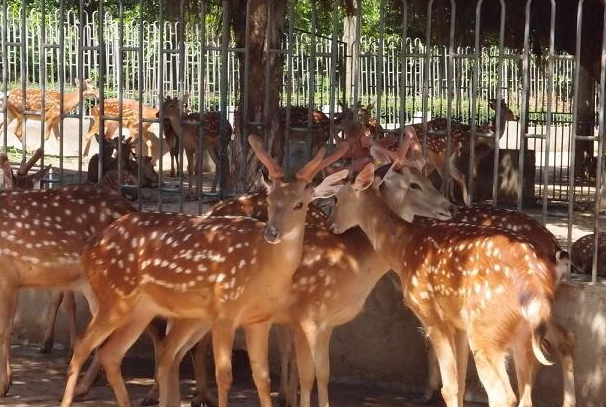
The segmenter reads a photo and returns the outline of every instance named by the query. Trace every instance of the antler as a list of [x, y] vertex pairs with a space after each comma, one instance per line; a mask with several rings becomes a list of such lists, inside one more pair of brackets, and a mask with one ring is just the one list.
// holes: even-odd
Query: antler
[[19, 175], [27, 175], [29, 171], [38, 160], [43, 156], [44, 150], [40, 148], [34, 152], [34, 153], [27, 163], [23, 161], [17, 173]]
[[280, 167], [264, 148], [260, 139], [256, 136], [251, 134], [248, 138], [249, 143], [251, 147], [255, 153], [257, 157], [265, 166], [268, 170], [269, 174], [269, 179], [272, 180], [282, 179], [285, 175], [283, 171]]
[[312, 181], [315, 176], [323, 169], [331, 165], [345, 155], [349, 149], [349, 144], [346, 140], [337, 144], [337, 149], [328, 157], [324, 158], [325, 148], [320, 149], [316, 156], [302, 168], [297, 172], [296, 177], [298, 179], [307, 181], [308, 183]]

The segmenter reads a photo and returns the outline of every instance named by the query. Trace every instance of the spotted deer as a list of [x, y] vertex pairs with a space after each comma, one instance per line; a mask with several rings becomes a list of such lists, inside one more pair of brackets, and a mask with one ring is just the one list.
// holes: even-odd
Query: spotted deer
[[[479, 205], [459, 208], [448, 223], [458, 223], [492, 227], [520, 234], [529, 240], [536, 243], [537, 249], [544, 257], [553, 257], [562, 250], [555, 236], [542, 225], [530, 217], [519, 212], [493, 207], [489, 205]], [[576, 404], [576, 398], [574, 384], [574, 372], [573, 361], [574, 339], [572, 333], [554, 321], [548, 321], [546, 328], [546, 338], [560, 356], [562, 363], [562, 369], [564, 388], [564, 406], [568, 407]], [[409, 221], [413, 220], [406, 208], [406, 201], [400, 190], [408, 187], [408, 180], [395, 172], [383, 178], [381, 193], [388, 207], [401, 218]], [[520, 394], [520, 406], [531, 406], [531, 387], [536, 365], [532, 359], [525, 365], [521, 366], [518, 375]], [[429, 347], [428, 364], [429, 368], [429, 378], [424, 395], [425, 400], [430, 400], [440, 384], [439, 370], [433, 350]], [[374, 151], [380, 151], [387, 157], [396, 161], [407, 162], [419, 159], [419, 154], [408, 154], [402, 151], [394, 152], [386, 150], [375, 142]], [[558, 261], [555, 269], [557, 281], [560, 281], [568, 266], [568, 259], [564, 261]], [[416, 218], [414, 222], [432, 226], [436, 224], [436, 220], [425, 218]], [[417, 143], [416, 139], [410, 138], [411, 143]], [[527, 366], [528, 371], [522, 370]]]
[[[328, 115], [317, 109], [313, 109], [311, 113], [312, 123], [312, 133], [311, 137], [312, 143], [312, 152], [315, 154], [320, 148], [325, 146], [328, 142], [331, 134], [330, 129], [330, 121]], [[308, 128], [309, 117], [308, 108], [301, 106], [290, 106], [290, 126], [295, 128], [306, 129]], [[290, 140], [306, 141], [307, 137], [307, 132], [299, 131], [292, 131], [289, 136]], [[280, 108], [281, 123], [286, 126], [286, 108]]]
[[[90, 290], [80, 262], [80, 253], [86, 241], [120, 216], [135, 211], [128, 202], [114, 192], [106, 188], [98, 188], [91, 185], [78, 185], [45, 190], [23, 191], [0, 191], [0, 272], [3, 276], [0, 280], [0, 394], [4, 395], [8, 392], [11, 380], [11, 374], [9, 360], [9, 341], [19, 290], [23, 288], [71, 290], [81, 290], [86, 296], [93, 314], [96, 310], [96, 298]], [[88, 374], [83, 383], [92, 383], [93, 378]]]
[[[49, 139], [51, 129], [58, 141], [61, 137], [59, 124], [63, 115], [75, 109], [80, 102], [80, 90], [84, 99], [91, 98], [99, 98], [99, 92], [89, 79], [84, 80], [82, 86], [76, 78], [76, 90], [62, 95], [58, 92], [54, 91], [45, 91], [45, 110], [44, 115], [40, 114], [27, 115], [27, 120], [31, 119], [41, 121], [43, 117], [45, 122], [44, 135], [45, 142]], [[15, 119], [17, 122], [14, 132], [19, 141], [23, 143], [22, 136], [22, 127], [25, 117], [22, 109], [23, 93], [21, 89], [15, 89], [9, 92], [6, 102], [7, 114], [7, 126]], [[29, 112], [41, 112], [43, 95], [41, 90], [31, 89], [27, 89], [25, 93], [25, 110]], [[63, 111], [60, 111], [60, 107], [61, 99], [63, 99]], [[3, 130], [4, 120], [0, 124], [0, 132]]]
[[[139, 135], [139, 125], [140, 121], [139, 110], [140, 102], [136, 100], [122, 100], [122, 126], [128, 129], [130, 137], [135, 141]], [[100, 104], [93, 106], [92, 113], [93, 123], [85, 136], [85, 147], [83, 153], [84, 157], [88, 156], [90, 146], [92, 138], [97, 134], [101, 135], [99, 130], [100, 122]], [[104, 115], [114, 117], [119, 117], [120, 113], [120, 99], [104, 99]], [[113, 120], [104, 120], [104, 131], [102, 136], [109, 139], [113, 136], [120, 126], [120, 122]], [[141, 117], [144, 119], [155, 119], [159, 109], [143, 104], [142, 105], [142, 113]], [[152, 123], [144, 121], [141, 125], [144, 141], [149, 141], [148, 131]]]
[[[187, 169], [189, 177], [189, 185], [190, 191], [193, 184], [193, 176], [196, 171], [202, 170], [197, 168], [199, 139], [200, 113], [189, 113], [181, 115], [179, 107], [180, 103], [177, 98], [167, 97], [161, 107], [164, 118], [169, 120], [172, 128], [177, 135], [182, 134], [182, 141], [188, 162]], [[221, 128], [221, 116], [220, 112], [213, 112], [209, 111], [204, 113], [203, 117], [204, 127], [204, 138], [203, 143], [204, 147], [209, 153], [211, 158], [215, 164], [216, 170], [212, 188], [212, 192], [216, 191], [216, 187], [220, 176]], [[227, 120], [223, 124], [226, 131], [224, 142], [229, 143], [232, 135], [232, 126]], [[229, 163], [226, 162], [225, 168], [229, 168]], [[229, 160], [226, 155], [223, 160]], [[174, 139], [178, 141], [178, 136]]]
[[[28, 174], [32, 167], [40, 158], [43, 154], [43, 149], [38, 149], [33, 155], [27, 163], [23, 161], [19, 170], [15, 176], [12, 171], [8, 158], [4, 153], [0, 154], [0, 169], [3, 171], [5, 183], [1, 189], [30, 190], [35, 189], [39, 189], [39, 183], [52, 167], [50, 165], [33, 174]], [[70, 349], [72, 348], [76, 337], [75, 307], [75, 300], [73, 292], [69, 291], [59, 291], [53, 293], [50, 304], [48, 308], [48, 318], [49, 324], [45, 330], [42, 344], [40, 348], [40, 353], [48, 353], [53, 347], [54, 329], [57, 312], [62, 300], [65, 298], [65, 310], [66, 308], [70, 345]]]
[[[591, 274], [592, 270], [592, 264], [594, 248], [594, 234], [589, 234], [580, 238], [573, 243], [571, 250], [571, 261], [577, 271], [584, 274]], [[606, 277], [606, 232], [600, 232], [598, 236], [598, 246], [597, 275], [601, 277]]]
[[[302, 262], [293, 278], [292, 291], [294, 297], [291, 304], [274, 315], [275, 323], [286, 324], [293, 328], [297, 361], [301, 384], [301, 406], [308, 407], [314, 379], [318, 382], [319, 405], [328, 407], [329, 353], [329, 343], [333, 329], [352, 320], [359, 313], [375, 284], [390, 269], [373, 249], [366, 237], [357, 229], [340, 236], [330, 233], [327, 228], [327, 215], [311, 205], [307, 215], [307, 227], [304, 241]], [[402, 176], [408, 177], [410, 188], [400, 191], [406, 198], [404, 206], [411, 216], [417, 215], [433, 217], [446, 220], [450, 218], [450, 202], [435, 189], [429, 180], [414, 169], [401, 168]], [[267, 208], [263, 205], [264, 195], [259, 194], [248, 197], [243, 197], [218, 205], [207, 213], [212, 216], [223, 215], [245, 214], [261, 220], [267, 219]], [[287, 378], [290, 338], [281, 329], [282, 371], [280, 386], [282, 395], [289, 387]], [[296, 405], [292, 387], [287, 397], [291, 405]]]
[[349, 146], [342, 144], [332, 156], [324, 158], [325, 150], [321, 149], [315, 158], [298, 171], [294, 181], [287, 181], [283, 172], [264, 149], [260, 140], [250, 135], [249, 141], [258, 158], [269, 170], [271, 188], [268, 197], [268, 223], [244, 217], [214, 218], [176, 214], [140, 213], [123, 216], [89, 242], [82, 253], [82, 263], [92, 290], [98, 300], [99, 310], [76, 345], [70, 365], [62, 407], [71, 405], [79, 372], [85, 360], [96, 347], [100, 345], [98, 353], [120, 406], [131, 406], [120, 371], [120, 363], [124, 354], [154, 317], [163, 317], [174, 321], [160, 351], [157, 372], [160, 406], [179, 404], [178, 375], [173, 366], [180, 361], [183, 354], [212, 328], [213, 346], [220, 407], [225, 407], [231, 382], [231, 352], [235, 329], [242, 325], [246, 332], [254, 380], [264, 407], [271, 407], [266, 354], [271, 312], [287, 299], [293, 275], [301, 260], [306, 209], [311, 200], [332, 193], [333, 184], [344, 177], [342, 173], [335, 174], [316, 187], [309, 185], [318, 172], [341, 157]]
[[466, 360], [470, 344], [480, 378], [487, 392], [490, 406], [512, 406], [515, 400], [505, 368], [505, 359], [509, 348], [515, 348], [517, 370], [535, 356], [542, 364], [550, 364], [541, 348], [541, 341], [551, 317], [558, 262], [568, 257], [565, 252], [559, 251], [553, 256], [544, 256], [533, 243], [518, 234], [493, 228], [449, 222], [428, 226], [406, 222], [391, 211], [378, 191], [382, 179], [376, 178], [374, 164], [368, 164], [353, 181], [347, 183], [336, 195], [337, 200], [331, 217], [333, 231], [339, 233], [356, 226], [360, 226], [376, 249], [394, 270], [400, 275], [405, 301], [422, 322], [438, 358], [443, 385], [442, 395], [448, 407], [462, 405]]

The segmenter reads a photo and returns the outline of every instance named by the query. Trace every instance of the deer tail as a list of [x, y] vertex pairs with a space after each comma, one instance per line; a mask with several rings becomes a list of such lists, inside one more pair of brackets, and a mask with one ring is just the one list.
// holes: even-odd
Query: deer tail
[[549, 290], [543, 289], [544, 281], [533, 281], [533, 283], [526, 281], [519, 292], [519, 297], [522, 314], [531, 327], [532, 352], [541, 364], [548, 366], [554, 364], [546, 356], [542, 346], [542, 342], [545, 337], [547, 329], [547, 325], [552, 317], [553, 300]]

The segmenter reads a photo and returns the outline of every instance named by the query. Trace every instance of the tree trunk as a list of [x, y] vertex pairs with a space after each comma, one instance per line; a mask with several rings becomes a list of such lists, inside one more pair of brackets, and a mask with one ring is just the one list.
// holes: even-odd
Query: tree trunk
[[[279, 106], [284, 66], [284, 56], [280, 54], [269, 54], [268, 49], [279, 49], [283, 39], [286, 10], [286, 2], [282, 0], [250, 0], [249, 28], [246, 27], [246, 2], [232, 0], [230, 4], [231, 8], [231, 21], [237, 48], [245, 48], [247, 31], [249, 36], [249, 56], [248, 85], [245, 76], [245, 53], [239, 53], [239, 100], [235, 118], [235, 136], [230, 145], [230, 173], [229, 188], [231, 192], [248, 192], [257, 182], [260, 165], [248, 145], [247, 138], [250, 133], [264, 136], [263, 129], [250, 126], [246, 123], [252, 121], [265, 123], [268, 139], [268, 145], [272, 155], [281, 165], [284, 155], [284, 139], [279, 121]], [[268, 21], [268, 2], [272, 5], [273, 9], [270, 21]], [[246, 113], [247, 117], [243, 117], [245, 110], [243, 106], [247, 106]], [[248, 92], [243, 94], [247, 84]], [[270, 25], [269, 36], [266, 28]]]

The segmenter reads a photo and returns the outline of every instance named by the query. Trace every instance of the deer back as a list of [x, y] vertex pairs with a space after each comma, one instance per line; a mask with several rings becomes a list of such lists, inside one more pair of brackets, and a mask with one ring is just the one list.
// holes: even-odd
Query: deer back
[[125, 200], [111, 190], [90, 185], [76, 185], [46, 190], [24, 191], [0, 191], [0, 245], [2, 258], [34, 266], [58, 269], [78, 262], [80, 253], [86, 241], [122, 215], [133, 212], [134, 208]]

